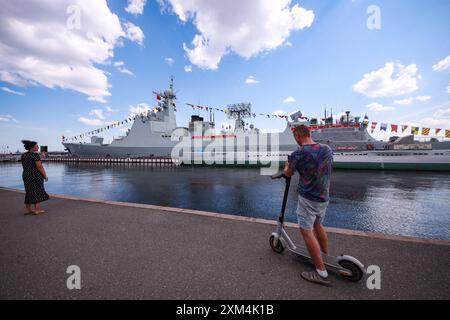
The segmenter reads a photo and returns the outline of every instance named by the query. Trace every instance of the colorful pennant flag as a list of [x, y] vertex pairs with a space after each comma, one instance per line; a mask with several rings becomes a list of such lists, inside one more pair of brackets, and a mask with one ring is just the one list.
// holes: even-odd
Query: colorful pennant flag
[[450, 138], [450, 130], [445, 130], [445, 136], [446, 138]]
[[371, 133], [373, 133], [377, 125], [377, 122], [372, 122], [371, 129]]
[[380, 130], [386, 131], [387, 129], [387, 124], [383, 123], [381, 123], [380, 126]]
[[419, 133], [419, 127], [416, 127], [412, 126], [411, 129], [411, 134], [415, 135]]
[[430, 128], [422, 128], [422, 135], [423, 135], [427, 136], [430, 132]]
[[435, 131], [435, 135], [439, 135], [437, 134], [442, 130], [440, 128], [436, 128]]
[[398, 126], [398, 125], [391, 124], [391, 132], [397, 132]]
[[401, 126], [402, 130], [402, 134], [403, 133], [407, 130], [408, 126], [409, 125], [403, 125]]

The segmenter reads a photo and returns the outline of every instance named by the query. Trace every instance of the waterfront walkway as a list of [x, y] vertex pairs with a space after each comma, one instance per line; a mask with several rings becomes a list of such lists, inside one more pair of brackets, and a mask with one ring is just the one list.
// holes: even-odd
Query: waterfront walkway
[[[56, 196], [44, 204], [47, 213], [40, 216], [23, 216], [23, 192], [0, 188], [0, 299], [450, 299], [450, 274], [448, 270], [450, 259], [450, 242], [400, 238], [334, 230], [329, 235], [331, 253], [347, 253], [359, 258], [366, 265], [378, 265], [381, 269], [381, 290], [367, 290], [365, 279], [358, 283], [351, 283], [333, 274], [331, 278], [334, 287], [328, 288], [306, 282], [300, 278], [300, 271], [311, 270], [311, 266], [288, 252], [278, 255], [271, 250], [268, 239], [275, 226], [268, 221], [188, 210]], [[66, 268], [71, 265], [78, 265], [81, 269], [81, 290], [68, 290]], [[300, 242], [296, 229], [289, 228], [289, 232]]]

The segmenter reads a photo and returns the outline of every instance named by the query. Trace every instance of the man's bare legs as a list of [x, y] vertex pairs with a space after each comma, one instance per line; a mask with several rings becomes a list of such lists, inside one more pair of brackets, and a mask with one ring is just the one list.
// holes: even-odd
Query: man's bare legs
[[322, 253], [328, 255], [328, 241], [326, 231], [320, 223], [315, 223], [313, 231], [307, 230], [300, 228], [301, 233], [304, 239], [306, 246], [317, 269], [321, 270], [325, 270], [325, 268], [322, 257]]
[[300, 231], [304, 239], [307, 248], [310, 254], [312, 259], [315, 266], [318, 270], [324, 271], [326, 270], [323, 262], [321, 250], [321, 246], [313, 231], [311, 230], [307, 230], [300, 228]]
[[318, 241], [322, 252], [326, 255], [328, 255], [328, 241], [327, 234], [323, 226], [319, 223], [315, 223], [314, 226], [314, 233]]

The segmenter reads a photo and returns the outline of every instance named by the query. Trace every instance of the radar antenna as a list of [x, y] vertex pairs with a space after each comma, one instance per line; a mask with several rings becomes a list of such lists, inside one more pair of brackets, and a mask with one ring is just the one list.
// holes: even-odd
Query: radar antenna
[[251, 117], [251, 104], [249, 103], [237, 103], [239, 104], [234, 104], [228, 105], [226, 109], [226, 113], [229, 119], [235, 119], [235, 131], [241, 130], [245, 130], [244, 126], [245, 124], [243, 120], [242, 119]]

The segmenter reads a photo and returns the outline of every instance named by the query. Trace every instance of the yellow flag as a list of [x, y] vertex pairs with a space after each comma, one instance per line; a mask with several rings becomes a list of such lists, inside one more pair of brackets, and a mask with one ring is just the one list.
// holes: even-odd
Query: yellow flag
[[425, 136], [429, 134], [430, 130], [430, 128], [422, 128], [422, 135], [426, 135]]
[[419, 127], [416, 127], [412, 126], [411, 129], [411, 134], [414, 134], [412, 135], [417, 134], [419, 133]]
[[445, 136], [446, 138], [450, 138], [450, 130], [445, 130]]

